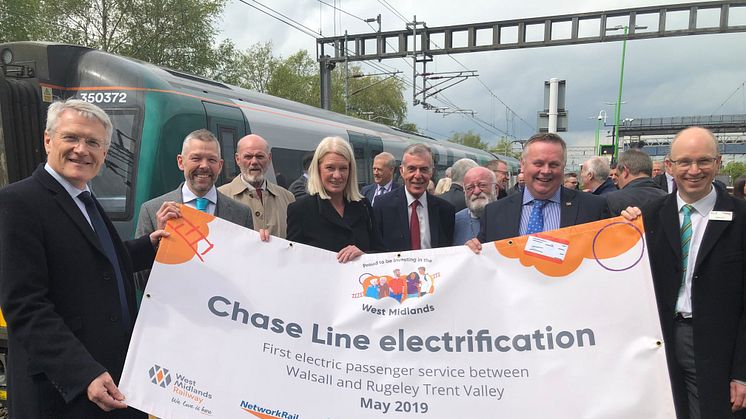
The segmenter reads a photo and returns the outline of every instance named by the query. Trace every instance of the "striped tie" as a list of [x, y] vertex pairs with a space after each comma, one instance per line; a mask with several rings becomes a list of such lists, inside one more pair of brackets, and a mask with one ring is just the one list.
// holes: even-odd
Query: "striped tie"
[[682, 272], [682, 284], [685, 282], [687, 274], [688, 258], [692, 235], [692, 229], [691, 214], [694, 208], [693, 206], [687, 204], [682, 207], [681, 211], [683, 214], [683, 218], [682, 225], [680, 229], [682, 257], [681, 261]]

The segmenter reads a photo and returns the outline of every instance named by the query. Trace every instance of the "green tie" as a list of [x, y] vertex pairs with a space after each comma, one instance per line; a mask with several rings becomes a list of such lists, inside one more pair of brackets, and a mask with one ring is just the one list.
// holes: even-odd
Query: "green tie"
[[692, 234], [691, 212], [695, 209], [692, 205], [687, 204], [682, 207], [681, 211], [683, 214], [683, 220], [680, 230], [682, 257], [681, 261], [682, 272], [682, 287], [685, 282], [687, 273], [688, 260]]

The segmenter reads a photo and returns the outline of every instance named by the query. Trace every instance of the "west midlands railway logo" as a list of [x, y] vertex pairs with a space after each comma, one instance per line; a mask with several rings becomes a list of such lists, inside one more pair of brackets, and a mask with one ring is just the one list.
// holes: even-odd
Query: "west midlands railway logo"
[[158, 365], [154, 365], [154, 366], [150, 368], [148, 372], [150, 380], [153, 384], [157, 385], [165, 389], [171, 382], [171, 377], [168, 369], [162, 367]]

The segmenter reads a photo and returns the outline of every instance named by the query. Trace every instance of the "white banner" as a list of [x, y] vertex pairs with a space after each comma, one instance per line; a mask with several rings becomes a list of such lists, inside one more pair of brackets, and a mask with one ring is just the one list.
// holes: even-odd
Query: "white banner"
[[618, 218], [485, 245], [480, 256], [463, 247], [368, 255], [348, 264], [337, 263], [334, 253], [275, 238], [261, 243], [256, 233], [183, 206], [183, 218], [168, 225], [173, 236], [162, 243], [143, 300], [120, 386], [130, 405], [161, 418], [361, 418], [382, 416], [436, 418], [469, 417], [534, 418], [671, 418], [675, 416], [641, 222], [630, 224]]

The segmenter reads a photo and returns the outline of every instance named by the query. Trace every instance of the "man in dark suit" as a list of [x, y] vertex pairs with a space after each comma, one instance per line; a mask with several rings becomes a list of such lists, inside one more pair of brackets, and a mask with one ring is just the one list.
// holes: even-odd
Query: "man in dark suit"
[[307, 188], [308, 176], [308, 172], [313, 156], [313, 151], [305, 154], [302, 161], [303, 171], [302, 175], [291, 183], [287, 189], [295, 196], [296, 200], [304, 196], [308, 195]]
[[673, 140], [667, 167], [673, 175], [678, 186], [678, 192], [660, 198], [642, 209], [653, 277], [677, 415], [681, 418], [720, 418], [745, 417], [746, 397], [746, 269], [746, 203], [729, 196], [726, 191], [712, 183], [721, 161], [715, 137], [706, 129], [695, 127], [682, 130]]
[[448, 191], [438, 197], [450, 203], [454, 208], [456, 212], [460, 211], [466, 208], [466, 204], [463, 183], [464, 176], [468, 170], [479, 165], [471, 159], [463, 158], [453, 163], [451, 174], [452, 183]]
[[561, 228], [593, 221], [608, 217], [608, 208], [604, 198], [562, 187], [566, 157], [566, 146], [564, 140], [555, 133], [541, 133], [533, 136], [525, 144], [521, 159], [521, 166], [525, 181], [525, 186], [522, 191], [487, 205], [481, 223], [478, 238], [470, 240], [467, 245], [477, 253], [481, 250], [481, 243]]
[[361, 190], [361, 194], [367, 198], [374, 206], [376, 197], [392, 191], [400, 186], [393, 181], [393, 175], [396, 165], [395, 157], [391, 153], [383, 152], [374, 157], [373, 168], [373, 173], [374, 183], [364, 186]]
[[413, 144], [406, 148], [403, 155], [400, 173], [404, 181], [404, 186], [378, 198], [377, 203], [373, 208], [378, 227], [385, 246], [390, 251], [412, 250], [450, 246], [453, 241], [455, 210], [451, 204], [426, 192], [427, 187], [434, 170], [432, 155], [430, 150], [425, 144]]
[[669, 171], [669, 166], [667, 162], [670, 160], [670, 155], [666, 154], [664, 161], [664, 169], [661, 173], [657, 175], [652, 178], [655, 183], [659, 185], [661, 189], [668, 193], [675, 192], [677, 188], [674, 178]]
[[637, 149], [629, 149], [620, 155], [617, 167], [619, 190], [605, 195], [612, 216], [618, 216], [625, 209], [630, 206], [641, 207], [667, 194], [651, 179], [652, 167], [652, 162], [649, 155]]
[[[583, 190], [591, 193], [595, 195], [605, 195], [617, 190], [615, 182], [610, 175], [612, 170], [607, 160], [602, 157], [596, 156], [590, 158], [582, 164], [579, 179], [581, 181]], [[615, 167], [614, 172], [617, 172]]]
[[0, 305], [8, 323], [8, 358], [7, 369], [10, 418], [146, 418], [143, 413], [127, 408], [126, 401], [115, 384], [120, 378], [136, 314], [133, 271], [152, 266], [157, 241], [168, 234], [160, 230], [124, 244], [87, 185], [102, 167], [110, 144], [112, 125], [107, 115], [97, 106], [78, 100], [54, 103], [49, 107], [44, 142], [49, 162], [30, 177], [0, 190]]

